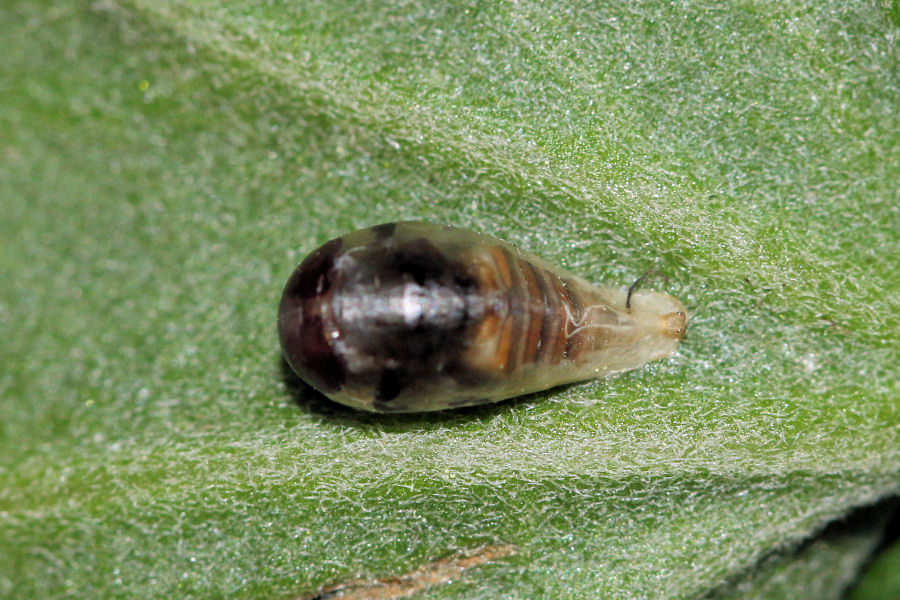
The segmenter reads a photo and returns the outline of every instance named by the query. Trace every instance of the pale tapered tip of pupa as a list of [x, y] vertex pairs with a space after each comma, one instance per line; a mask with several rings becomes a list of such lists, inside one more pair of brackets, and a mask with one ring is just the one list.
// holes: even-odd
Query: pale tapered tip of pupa
[[666, 335], [679, 341], [684, 335], [686, 330], [687, 316], [685, 311], [676, 311], [665, 314], [661, 319], [661, 326]]
[[666, 293], [649, 290], [642, 290], [634, 293], [631, 297], [631, 314], [637, 320], [657, 329], [662, 334], [677, 341], [684, 336], [687, 324], [687, 311], [681, 301]]

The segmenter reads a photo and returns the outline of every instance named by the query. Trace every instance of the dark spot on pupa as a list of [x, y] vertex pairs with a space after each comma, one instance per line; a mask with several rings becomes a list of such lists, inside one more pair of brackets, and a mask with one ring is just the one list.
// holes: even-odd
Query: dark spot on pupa
[[453, 278], [453, 283], [463, 289], [474, 289], [477, 285], [477, 281], [472, 277], [467, 274], [455, 274]]
[[426, 239], [420, 238], [409, 243], [399, 248], [394, 258], [394, 267], [397, 271], [409, 274], [418, 285], [424, 285], [427, 280], [438, 279], [448, 274], [448, 261], [438, 249]]
[[400, 394], [401, 388], [400, 380], [396, 371], [392, 370], [387, 370], [382, 373], [375, 391], [375, 400], [379, 402], [386, 402], [394, 399]]
[[388, 223], [377, 225], [370, 228], [375, 235], [377, 241], [381, 241], [393, 236], [397, 226], [395, 222]]

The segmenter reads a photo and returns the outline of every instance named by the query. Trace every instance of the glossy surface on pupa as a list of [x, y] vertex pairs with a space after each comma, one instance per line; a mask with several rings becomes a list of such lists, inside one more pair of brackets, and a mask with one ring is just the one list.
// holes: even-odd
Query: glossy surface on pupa
[[386, 412], [430, 411], [498, 401], [564, 384], [628, 370], [673, 355], [686, 328], [686, 308], [674, 297], [654, 291], [636, 291], [626, 309], [627, 289], [599, 288], [576, 276], [490, 236], [424, 222], [400, 222], [360, 230], [329, 241], [308, 256], [287, 281], [279, 307], [278, 326], [283, 353], [293, 370], [305, 381], [338, 403], [369, 411]]

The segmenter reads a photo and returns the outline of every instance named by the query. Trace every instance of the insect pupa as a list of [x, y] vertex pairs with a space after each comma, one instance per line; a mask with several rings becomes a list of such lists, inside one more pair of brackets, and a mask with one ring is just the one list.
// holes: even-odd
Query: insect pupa
[[286, 360], [298, 376], [336, 402], [367, 411], [382, 412], [430, 411], [494, 402], [568, 383], [597, 378], [639, 367], [651, 361], [671, 357], [685, 332], [687, 315], [683, 304], [667, 293], [597, 287], [579, 277], [491, 236], [427, 222], [398, 222], [363, 229], [326, 242], [295, 268], [284, 289], [278, 312], [279, 337]]

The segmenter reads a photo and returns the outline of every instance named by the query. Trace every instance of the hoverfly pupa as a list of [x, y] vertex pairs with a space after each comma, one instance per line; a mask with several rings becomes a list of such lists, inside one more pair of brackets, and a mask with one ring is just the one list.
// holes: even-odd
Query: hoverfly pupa
[[598, 287], [492, 236], [425, 222], [387, 223], [351, 233], [324, 243], [299, 265], [286, 283], [278, 312], [279, 337], [286, 360], [298, 376], [336, 402], [367, 411], [382, 412], [430, 411], [494, 402], [568, 383], [596, 378], [640, 367], [650, 361], [671, 357], [685, 332], [687, 317], [684, 305], [672, 296], [661, 292]]

